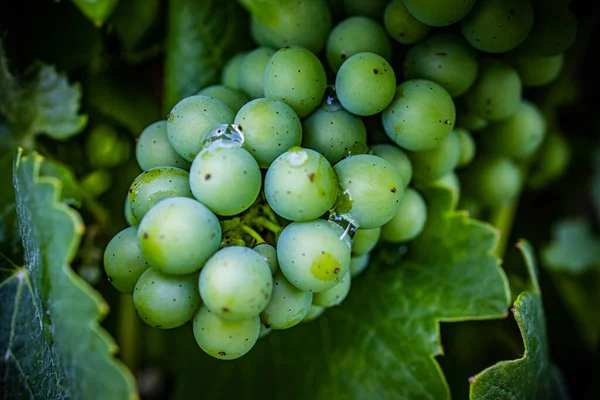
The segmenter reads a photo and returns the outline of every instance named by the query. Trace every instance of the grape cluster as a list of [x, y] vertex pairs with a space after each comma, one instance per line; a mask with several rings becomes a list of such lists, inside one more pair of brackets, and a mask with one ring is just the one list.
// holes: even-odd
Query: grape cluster
[[[221, 84], [208, 87], [176, 104], [165, 120], [152, 123], [140, 134], [135, 153], [142, 172], [131, 184], [125, 203], [125, 215], [130, 226], [117, 234], [107, 246], [104, 259], [106, 273], [117, 290], [132, 294], [136, 312], [146, 324], [167, 330], [191, 322], [198, 345], [216, 359], [235, 359], [247, 353], [261, 336], [318, 318], [326, 309], [340, 304], [350, 292], [351, 281], [368, 266], [371, 252], [380, 241], [401, 245], [418, 237], [427, 222], [427, 204], [419, 191], [428, 186], [451, 187], [455, 204], [472, 211], [504, 204], [520, 193], [523, 183], [521, 163], [530, 159], [542, 145], [548, 129], [546, 118], [535, 103], [523, 98], [523, 87], [538, 87], [552, 82], [561, 70], [563, 55], [577, 29], [565, 2], [557, 0], [550, 6], [534, 0], [461, 0], [344, 2], [347, 17], [334, 26], [329, 6], [322, 0], [266, 3], [241, 0], [251, 13], [252, 36], [259, 47], [232, 57], [222, 69]], [[554, 139], [548, 154], [564, 154], [555, 148], [565, 142]], [[541, 40], [560, 21], [560, 33]], [[458, 196], [462, 182], [468, 196]], [[542, 160], [553, 169], [551, 156]], [[454, 24], [460, 29], [443, 29]]]

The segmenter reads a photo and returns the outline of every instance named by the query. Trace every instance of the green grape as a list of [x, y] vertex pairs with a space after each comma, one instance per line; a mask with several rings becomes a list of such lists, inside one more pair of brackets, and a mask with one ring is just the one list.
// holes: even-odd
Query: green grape
[[357, 16], [347, 18], [335, 26], [328, 37], [326, 45], [326, 58], [331, 69], [336, 73], [344, 61], [348, 58], [355, 54], [363, 52], [371, 52], [379, 55], [387, 60], [391, 60], [392, 48], [388, 37], [382, 26], [376, 21], [366, 17]]
[[264, 258], [268, 265], [273, 276], [279, 269], [279, 265], [277, 257], [277, 253], [275, 247], [269, 244], [264, 243], [256, 246], [253, 250], [259, 254]]
[[273, 330], [270, 328], [266, 328], [266, 327], [262, 322], [260, 325], [260, 330], [258, 339], [260, 339], [265, 337]]
[[576, 17], [566, 4], [549, 3], [546, 1], [537, 3], [534, 8], [535, 16], [531, 31], [525, 40], [515, 51], [524, 56], [554, 56], [563, 53], [572, 46], [577, 36], [578, 29], [578, 25]]
[[302, 121], [303, 134], [302, 143], [303, 147], [309, 148], [315, 150], [324, 155], [331, 164], [335, 164], [343, 158], [349, 155], [356, 154], [361, 154], [367, 152], [367, 134], [365, 126], [362, 120], [358, 117], [341, 108], [332, 109], [327, 107], [320, 107], [309, 116]]
[[417, 43], [426, 37], [432, 29], [418, 20], [409, 12], [405, 5], [404, 0], [391, 0], [388, 4], [384, 12], [384, 24], [388, 34], [397, 42], [406, 45]]
[[482, 148], [489, 153], [513, 158], [526, 158], [530, 156], [539, 148], [543, 141], [546, 131], [546, 122], [543, 114], [536, 105], [528, 101], [522, 101], [518, 110], [510, 117], [506, 119], [492, 124], [488, 126], [482, 135]]
[[340, 215], [344, 215], [357, 227], [364, 229], [372, 229], [383, 225], [393, 217], [397, 211], [404, 192], [404, 184], [397, 169], [391, 164], [382, 158], [372, 155], [355, 155], [342, 160], [334, 166], [340, 186], [340, 195], [335, 209]]
[[476, 132], [480, 132], [488, 126], [489, 122], [484, 118], [474, 112], [465, 110], [457, 111], [457, 119], [456, 126], [460, 128], [466, 129], [470, 131]]
[[249, 208], [257, 198], [260, 192], [262, 180], [260, 169], [256, 161], [248, 151], [234, 143], [227, 141], [216, 141], [201, 151], [197, 156], [192, 164], [190, 172], [190, 185], [193, 196], [216, 214], [224, 216], [230, 216], [238, 214]]
[[364, 16], [379, 20], [382, 16], [387, 2], [389, 0], [372, 0], [368, 1], [362, 0], [343, 0], [344, 10], [347, 15], [355, 15]]
[[[233, 111], [237, 113], [246, 103], [250, 101], [249, 97], [239, 90], [233, 89], [229, 87], [222, 85], [213, 85], [204, 88], [198, 92], [198, 95], [202, 95], [218, 99], [222, 101], [230, 107]], [[262, 75], [261, 77], [261, 91], [262, 89]]]
[[275, 53], [269, 62], [265, 71], [264, 80], [264, 89], [265, 97], [281, 100], [292, 107], [299, 117], [303, 118], [308, 115], [320, 105], [326, 88], [327, 80], [325, 71], [319, 59], [310, 51], [301, 47], [290, 47], [286, 46]]
[[413, 168], [413, 180], [419, 183], [433, 181], [445, 175], [454, 169], [458, 164], [460, 157], [460, 142], [458, 136], [455, 131], [451, 131], [449, 135], [441, 142], [439, 146], [431, 150], [422, 151], [410, 153], [410, 157]]
[[366, 269], [369, 265], [370, 257], [370, 252], [362, 255], [352, 257], [350, 263], [350, 273], [352, 278], [356, 277]]
[[128, 194], [126, 197], [125, 195], [124, 208], [124, 213], [125, 219], [128, 225], [130, 226], [134, 226], [139, 224], [139, 221], [136, 219], [131, 210], [131, 203], [130, 205]]
[[390, 163], [397, 168], [405, 187], [407, 187], [412, 180], [413, 170], [410, 160], [406, 153], [396, 146], [387, 144], [378, 144], [371, 147], [369, 153], [382, 158]]
[[190, 177], [188, 171], [174, 167], [154, 167], [143, 172], [135, 178], [129, 189], [128, 197], [133, 217], [140, 222], [144, 216], [155, 204], [164, 199], [171, 197], [192, 197], [192, 193], [190, 189]]
[[217, 126], [232, 123], [235, 117], [235, 112], [225, 103], [218, 99], [201, 95], [194, 95], [181, 100], [172, 110], [167, 117], [167, 135], [170, 143], [177, 153], [190, 162], [193, 160], [203, 147], [207, 135]]
[[260, 318], [257, 316], [249, 319], [238, 321], [231, 321], [220, 318], [203, 304], [198, 311], [193, 320], [193, 332], [197, 343], [201, 349], [212, 357], [223, 360], [232, 360], [241, 357], [250, 351], [257, 341], [260, 333]]
[[484, 206], [495, 207], [503, 205], [514, 199], [520, 192], [523, 182], [522, 174], [518, 166], [508, 158], [502, 157], [482, 157], [472, 164], [465, 179], [465, 184], [467, 185], [469, 193]]
[[131, 150], [131, 144], [129, 140], [120, 136], [117, 130], [113, 126], [102, 123], [92, 129], [86, 139], [86, 154], [92, 168], [110, 168], [126, 162], [129, 158]]
[[240, 68], [243, 60], [248, 53], [249, 52], [238, 52], [226, 62], [222, 70], [221, 74], [220, 83], [225, 86], [235, 90], [240, 90], [238, 82], [238, 77]]
[[291, 284], [303, 291], [319, 292], [329, 289], [337, 284], [349, 269], [351, 254], [351, 239], [341, 227], [333, 222], [324, 220], [316, 220], [307, 222], [294, 222], [284, 228], [279, 237], [277, 244], [277, 253], [281, 271]]
[[266, 199], [269, 205], [277, 214], [286, 219], [294, 221], [308, 221], [319, 217], [332, 208], [336, 200], [338, 192], [338, 182], [333, 169], [325, 157], [313, 150], [296, 147], [278, 157], [271, 165], [267, 171], [265, 178], [264, 191]]
[[476, 51], [461, 37], [454, 34], [442, 32], [433, 35], [421, 42], [411, 47], [406, 54], [404, 64], [404, 75], [405, 79], [423, 78], [438, 83], [453, 97], [457, 97], [467, 91], [477, 77], [479, 65]]
[[571, 151], [568, 143], [562, 135], [558, 131], [553, 131], [547, 136], [538, 152], [534, 163], [529, 181], [530, 186], [535, 188], [543, 186], [560, 177], [568, 168], [571, 157]]
[[261, 44], [276, 48], [287, 46], [299, 46], [304, 47], [315, 53], [319, 53], [323, 49], [327, 36], [330, 32], [332, 23], [330, 10], [324, 0], [281, 1], [277, 0], [240, 0], [241, 4], [250, 12], [252, 18], [251, 25], [253, 36]]
[[416, 19], [429, 26], [436, 27], [448, 26], [462, 20], [471, 10], [476, 2], [476, 0], [403, 0], [407, 9]]
[[109, 242], [104, 252], [104, 268], [108, 279], [115, 288], [121, 292], [130, 294], [133, 293], [136, 283], [143, 272], [149, 267], [148, 263], [142, 255], [139, 249], [137, 237], [137, 226], [131, 226], [117, 233]]
[[221, 240], [221, 229], [218, 218], [205, 206], [193, 199], [182, 197], [174, 197], [163, 200], [150, 209], [139, 224], [138, 237], [142, 254], [151, 265], [168, 274], [187, 274], [201, 269], [206, 261], [218, 250]]
[[481, 51], [492, 53], [502, 53], [513, 49], [520, 45], [527, 37], [533, 26], [534, 16], [532, 5], [529, 0], [481, 0], [476, 2], [471, 12], [461, 22], [462, 33], [472, 46]]
[[370, 252], [375, 247], [379, 240], [381, 233], [381, 227], [370, 229], [357, 229], [352, 240], [352, 257], [365, 254]]
[[397, 87], [396, 93], [393, 101], [390, 105], [382, 114], [382, 121], [384, 129], [389, 138], [401, 147], [411, 151], [431, 150], [439, 145], [453, 129], [456, 116], [456, 112], [453, 100], [446, 90], [436, 82], [420, 79], [412, 79], [404, 82]]
[[444, 188], [450, 190], [451, 194], [451, 205], [450, 209], [454, 210], [458, 204], [460, 197], [460, 181], [457, 175], [453, 171], [434, 181], [428, 182], [423, 185], [419, 185], [417, 189], [430, 188]]
[[376, 54], [368, 52], [363, 52], [352, 55], [344, 62], [338, 71], [335, 82], [335, 88], [339, 101], [345, 109], [354, 114], [362, 116], [373, 115], [380, 112], [386, 108], [394, 98], [396, 83], [394, 71], [388, 62], [382, 57]]
[[351, 286], [351, 273], [346, 273], [346, 274], [337, 285], [325, 291], [320, 292], [313, 295], [313, 304], [327, 308], [339, 305], [347, 296], [350, 290]]
[[135, 151], [138, 164], [142, 170], [147, 170], [151, 168], [169, 166], [189, 170], [191, 163], [180, 156], [172, 147], [167, 137], [167, 124], [166, 119], [152, 123], [143, 130], [137, 141]]
[[456, 167], [463, 167], [471, 163], [475, 155], [476, 149], [476, 145], [474, 140], [470, 132], [463, 128], [456, 128], [455, 131], [457, 135], [459, 141], [460, 149], [460, 154], [458, 163]]
[[518, 72], [524, 86], [533, 87], [544, 86], [556, 79], [562, 69], [564, 62], [564, 54], [561, 54], [550, 56], [519, 55], [512, 57], [511, 61]]
[[393, 218], [382, 227], [381, 236], [382, 240], [393, 243], [401, 243], [410, 241], [416, 238], [422, 231], [425, 225], [427, 218], [427, 206], [421, 195], [413, 189], [408, 188], [400, 204], [400, 208]]
[[288, 281], [280, 270], [273, 278], [273, 290], [270, 302], [261, 314], [261, 320], [265, 325], [265, 327], [276, 330], [287, 329], [299, 324], [307, 314], [311, 306], [313, 295], [311, 291], [303, 291], [297, 288]]
[[518, 110], [521, 101], [522, 91], [522, 86], [520, 78], [517, 71], [504, 60], [488, 58], [480, 61], [480, 70], [479, 77], [469, 91], [465, 94], [468, 108], [489, 121], [496, 121], [508, 118]]
[[264, 76], [264, 72], [269, 61], [275, 52], [275, 50], [269, 47], [258, 47], [247, 54], [242, 61], [238, 74], [238, 87], [252, 99], [264, 97], [264, 87], [263, 82]]
[[325, 309], [325, 307], [320, 306], [313, 304], [312, 304], [309, 309], [308, 313], [305, 316], [301, 322], [304, 323], [310, 322], [317, 319], [319, 317], [324, 313]]
[[154, 267], [149, 267], [139, 278], [133, 292], [133, 302], [137, 314], [145, 323], [155, 328], [169, 329], [181, 326], [193, 318], [201, 303], [197, 287], [198, 273], [183, 275], [173, 275], [167, 274]]
[[244, 137], [243, 147], [252, 154], [261, 168], [268, 168], [275, 159], [292, 147], [300, 145], [302, 138], [302, 127], [300, 119], [294, 110], [284, 102], [273, 99], [260, 98], [253, 100], [242, 107], [236, 116], [234, 122], [242, 133]]
[[237, 321], [251, 318], [260, 314], [268, 304], [272, 291], [272, 273], [264, 257], [248, 247], [238, 246], [230, 246], [222, 249], [215, 253], [206, 263], [201, 271], [199, 281], [200, 294], [204, 305], [216, 315], [227, 320]]

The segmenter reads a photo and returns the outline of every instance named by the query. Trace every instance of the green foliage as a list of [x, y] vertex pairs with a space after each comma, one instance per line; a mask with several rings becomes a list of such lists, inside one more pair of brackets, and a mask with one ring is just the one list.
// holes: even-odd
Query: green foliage
[[119, 0], [72, 0], [73, 2], [80, 10], [84, 15], [98, 26], [101, 26], [107, 19], [111, 14], [119, 2]]
[[555, 223], [552, 230], [553, 240], [542, 249], [541, 257], [543, 264], [546, 268], [556, 271], [567, 272], [575, 274], [579, 274], [594, 267], [600, 267], [600, 238], [594, 235], [591, 230], [590, 221], [579, 218], [569, 218], [571, 219], [560, 220]]

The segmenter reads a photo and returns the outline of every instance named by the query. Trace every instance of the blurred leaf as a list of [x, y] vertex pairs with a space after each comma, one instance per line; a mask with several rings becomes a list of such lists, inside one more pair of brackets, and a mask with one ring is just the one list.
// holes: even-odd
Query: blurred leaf
[[56, 161], [50, 160], [44, 160], [40, 168], [40, 176], [55, 177], [58, 181], [58, 186], [60, 190], [61, 197], [60, 200], [65, 203], [73, 206], [77, 208], [81, 206], [82, 196], [80, 188], [78, 183], [71, 168], [66, 165]]
[[207, 0], [203, 1], [189, 0], [173, 0], [169, 1], [165, 70], [165, 96], [163, 109], [166, 113], [181, 99], [194, 94], [206, 86], [217, 82], [219, 73], [225, 62], [249, 40], [249, 33], [247, 28], [248, 18], [246, 14], [235, 0]]
[[2, 377], [0, 383], [6, 398], [75, 399], [137, 399], [134, 378], [124, 365], [112, 356], [117, 348], [113, 340], [99, 324], [109, 309], [99, 293], [86, 284], [69, 266], [78, 248], [84, 228], [80, 215], [60, 201], [60, 181], [54, 177], [43, 177], [38, 174], [44, 159], [36, 153], [26, 156], [18, 155], [15, 163], [14, 178], [18, 214], [25, 251], [25, 266], [21, 267], [14, 265], [0, 269], [0, 310], [0, 344]]
[[101, 26], [108, 18], [114, 10], [120, 0], [72, 0], [75, 5], [79, 8], [84, 15], [98, 26]]
[[526, 263], [530, 279], [530, 289], [520, 294], [511, 310], [520, 328], [525, 346], [525, 353], [521, 359], [500, 362], [471, 378], [470, 399], [492, 399], [496, 400], [513, 399], [548, 399], [552, 398], [563, 399], [569, 398], [565, 388], [559, 371], [551, 362], [548, 352], [548, 346], [546, 332], [546, 324], [532, 246], [527, 241], [520, 241], [517, 246], [521, 251]]
[[552, 229], [553, 240], [542, 249], [541, 256], [543, 265], [550, 270], [567, 272], [576, 274], [581, 273], [593, 267], [600, 267], [600, 238], [596, 237], [591, 231], [589, 220], [578, 218], [572, 218], [555, 222]]
[[134, 47], [141, 41], [157, 19], [160, 8], [160, 0], [120, 0], [118, 5], [110, 20], [113, 25], [117, 35], [123, 44], [125, 48], [130, 49]]
[[175, 394], [176, 399], [196, 398], [199, 382], [211, 382], [203, 386], [202, 393], [204, 399], [241, 397], [245, 399], [264, 398], [316, 399], [445, 399], [450, 395], [445, 379], [434, 357], [442, 353], [438, 322], [498, 318], [506, 315], [509, 302], [507, 282], [497, 260], [491, 253], [497, 239], [494, 229], [490, 226], [467, 218], [466, 213], [451, 212], [452, 193], [446, 189], [435, 188], [426, 192], [431, 217], [423, 234], [410, 244], [403, 262], [386, 268], [394, 260], [383, 260], [376, 256], [368, 271], [354, 280], [351, 292], [341, 306], [330, 309], [315, 322], [297, 326], [285, 331], [274, 331], [241, 359], [225, 362], [211, 358], [203, 353], [194, 341], [189, 324], [168, 334], [175, 348], [168, 352], [172, 357], [172, 369], [178, 379]]

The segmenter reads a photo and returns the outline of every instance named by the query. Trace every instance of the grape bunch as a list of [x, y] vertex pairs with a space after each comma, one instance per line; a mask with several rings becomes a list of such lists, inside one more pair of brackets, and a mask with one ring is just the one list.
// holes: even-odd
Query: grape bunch
[[577, 26], [565, 1], [542, 2], [530, 0], [343, 1], [343, 14], [335, 25], [329, 4], [322, 0], [287, 2], [241, 0], [251, 15], [251, 32], [257, 48], [233, 56], [222, 69], [221, 82], [177, 103], [164, 120], [152, 123], [139, 135], [135, 155], [142, 171], [132, 183], [125, 201], [125, 216], [130, 226], [114, 236], [105, 249], [104, 262], [108, 279], [120, 292], [131, 293], [137, 314], [148, 325], [162, 329], [174, 328], [190, 322], [198, 345], [211, 356], [225, 360], [240, 358], [270, 331], [286, 329], [319, 317], [327, 308], [339, 305], [350, 292], [352, 280], [368, 267], [371, 254], [379, 242], [402, 246], [421, 235], [427, 220], [427, 204], [420, 192], [426, 187], [439, 186], [452, 188], [454, 205], [476, 214], [510, 202], [523, 189], [523, 168], [539, 158], [537, 165], [557, 176], [568, 152], [558, 130], [548, 134], [550, 122], [535, 102], [524, 98], [524, 90], [553, 83], [562, 68], [563, 54], [573, 41]]

